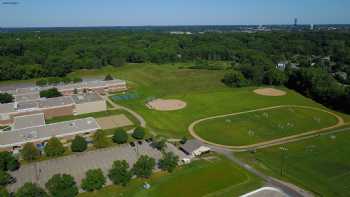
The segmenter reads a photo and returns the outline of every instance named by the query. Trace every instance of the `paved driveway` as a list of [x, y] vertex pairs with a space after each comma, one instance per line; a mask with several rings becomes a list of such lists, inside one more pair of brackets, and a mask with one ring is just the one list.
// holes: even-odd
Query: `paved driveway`
[[[19, 170], [12, 173], [13, 176], [17, 178], [17, 182], [15, 184], [8, 186], [9, 191], [14, 191], [27, 182], [32, 182], [37, 183], [43, 187], [51, 176], [58, 173], [64, 173], [72, 175], [80, 186], [81, 181], [85, 176], [85, 172], [90, 169], [101, 168], [106, 175], [108, 171], [111, 167], [114, 160], [126, 160], [131, 167], [135, 163], [138, 157], [142, 155], [147, 155], [159, 160], [162, 156], [161, 152], [149, 146], [149, 144], [143, 141], [143, 144], [132, 147], [127, 144], [107, 149], [92, 151], [54, 159], [34, 163], [22, 166]], [[176, 150], [173, 146], [169, 144], [167, 150], [167, 151]], [[181, 159], [184, 156], [181, 152], [175, 152]]]

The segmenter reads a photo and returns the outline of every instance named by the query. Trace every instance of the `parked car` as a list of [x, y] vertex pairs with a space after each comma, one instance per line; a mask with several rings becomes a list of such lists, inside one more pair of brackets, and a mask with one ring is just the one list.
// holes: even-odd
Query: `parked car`
[[17, 179], [16, 178], [11, 176], [8, 182], [8, 184], [13, 184], [17, 182]]
[[138, 141], [138, 144], [141, 145], [144, 143], [142, 141]]
[[129, 143], [131, 147], [135, 147], [135, 143], [133, 142], [131, 142]]

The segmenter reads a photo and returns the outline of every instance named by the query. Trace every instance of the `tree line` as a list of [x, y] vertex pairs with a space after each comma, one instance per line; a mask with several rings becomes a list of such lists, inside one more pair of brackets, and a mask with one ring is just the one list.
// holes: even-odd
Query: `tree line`
[[68, 73], [77, 69], [86, 69], [99, 68], [109, 65], [118, 67], [127, 63], [135, 63], [150, 62], [159, 64], [164, 63], [184, 62], [200, 60], [218, 60], [239, 62], [248, 65], [258, 65], [271, 66], [280, 61], [287, 60], [294, 61], [302, 65], [308, 66], [311, 56], [330, 56], [334, 64], [326, 65], [329, 72], [340, 71], [350, 74], [350, 33], [342, 32], [263, 32], [251, 34], [245, 33], [211, 33], [187, 35], [171, 35], [167, 33], [147, 32], [136, 32], [100, 31], [86, 30], [88, 31], [64, 32], [21, 32], [0, 34], [0, 80], [25, 79], [44, 77], [63, 77]]

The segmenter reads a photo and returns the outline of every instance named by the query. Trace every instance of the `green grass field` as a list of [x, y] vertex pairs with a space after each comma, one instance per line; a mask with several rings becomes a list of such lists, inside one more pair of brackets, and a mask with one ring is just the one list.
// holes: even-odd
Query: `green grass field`
[[[99, 196], [110, 197], [124, 196], [133, 197], [170, 197], [189, 196], [193, 197], [208, 196], [238, 196], [242, 194], [258, 188], [262, 185], [261, 180], [250, 174], [230, 161], [222, 157], [218, 157], [210, 161], [200, 160], [202, 161], [196, 161], [178, 170], [171, 174], [157, 174], [149, 180], [142, 180], [137, 179], [132, 181], [130, 185], [126, 187], [111, 186], [104, 188], [100, 191], [93, 193], [83, 193], [78, 197], [101, 197]], [[152, 186], [149, 190], [142, 189], [142, 185], [146, 181]]]
[[256, 112], [252, 112], [224, 117], [208, 120], [201, 122], [195, 126], [195, 130], [198, 135], [204, 139], [216, 143], [226, 145], [237, 146], [253, 144], [261, 142], [301, 133], [317, 129], [328, 127], [337, 124], [337, 119], [332, 115], [318, 110], [290, 107], [285, 107], [281, 108], [273, 109]]
[[[350, 196], [350, 148], [349, 144], [350, 140], [350, 127], [349, 129], [337, 134], [330, 134], [315, 138], [299, 142], [284, 145], [288, 150], [283, 153], [279, 146], [261, 150], [258, 150], [255, 154], [249, 153], [237, 153], [236, 155], [255, 166], [255, 167], [280, 178], [281, 167], [284, 166], [283, 170], [283, 178], [307, 189], [320, 196], [327, 196], [331, 197], [335, 196], [340, 197], [346, 197]], [[282, 164], [284, 158], [284, 165]]]
[[[138, 98], [125, 101], [117, 101], [117, 103], [128, 107], [140, 113], [145, 119], [149, 128], [159, 134], [170, 137], [177, 137], [188, 136], [187, 128], [189, 124], [198, 119], [212, 116], [250, 110], [259, 108], [280, 105], [302, 105], [323, 107], [313, 101], [304, 97], [293, 91], [283, 88], [288, 94], [282, 97], [267, 97], [256, 95], [253, 91], [256, 87], [242, 88], [229, 88], [220, 82], [226, 71], [222, 70], [201, 70], [177, 69], [182, 64], [176, 65], [131, 64], [120, 68], [113, 68], [109, 67], [104, 69], [93, 71], [84, 70], [71, 74], [80, 76], [103, 75], [110, 73], [116, 77], [127, 80], [132, 92], [137, 93]], [[187, 102], [187, 107], [179, 111], [167, 112], [161, 112], [148, 109], [145, 104], [151, 97], [156, 98], [169, 98], [180, 99]]]

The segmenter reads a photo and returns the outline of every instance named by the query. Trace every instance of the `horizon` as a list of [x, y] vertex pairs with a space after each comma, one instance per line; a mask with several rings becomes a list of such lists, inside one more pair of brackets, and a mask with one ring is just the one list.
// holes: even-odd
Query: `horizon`
[[50, 1], [18, 0], [11, 4], [4, 0], [0, 0], [0, 27], [7, 28], [40, 28], [71, 27], [133, 27], [156, 26], [243, 26], [266, 25], [290, 25], [294, 23], [294, 18], [298, 18], [300, 25], [306, 24], [327, 25], [331, 24], [338, 25], [350, 24], [350, 13], [345, 9], [350, 6], [350, 2], [342, 0], [336, 0], [331, 2], [327, 0], [310, 0], [306, 2], [302, 2], [270, 0], [263, 2], [256, 0], [245, 1], [233, 0], [222, 0], [218, 3], [210, 0], [192, 0], [188, 1], [182, 0], [173, 1], [167, 0], [151, 0], [147, 2], [139, 0], [133, 0], [126, 2], [118, 2], [111, 0], [98, 1], [86, 0], [62, 0], [58, 2]]

